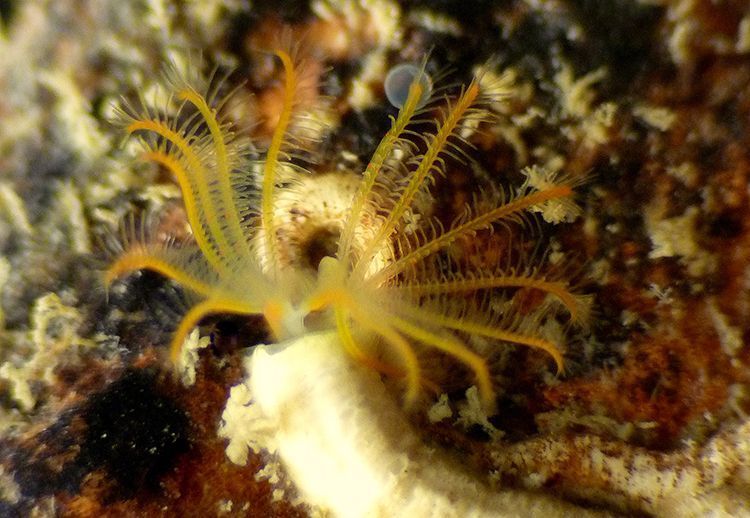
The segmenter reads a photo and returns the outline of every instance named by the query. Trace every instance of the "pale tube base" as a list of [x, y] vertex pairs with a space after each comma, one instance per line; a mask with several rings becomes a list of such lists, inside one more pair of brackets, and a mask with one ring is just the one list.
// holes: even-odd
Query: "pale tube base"
[[246, 361], [249, 376], [245, 384], [234, 387], [223, 416], [221, 435], [231, 439], [226, 452], [234, 462], [245, 462], [248, 448], [255, 450], [262, 448], [276, 454], [304, 500], [336, 516], [439, 517], [572, 516], [587, 516], [589, 512], [540, 493], [492, 489], [476, 475], [461, 467], [458, 460], [440, 449], [426, 446], [406, 418], [400, 405], [386, 389], [376, 373], [356, 365], [344, 354], [335, 333], [320, 333], [272, 346], [258, 346]]

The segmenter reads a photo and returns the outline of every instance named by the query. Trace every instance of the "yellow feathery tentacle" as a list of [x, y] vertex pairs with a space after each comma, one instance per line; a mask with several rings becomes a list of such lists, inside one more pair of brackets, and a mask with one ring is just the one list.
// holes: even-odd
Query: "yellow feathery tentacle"
[[[205, 213], [211, 237], [216, 243], [216, 250], [219, 254], [228, 252], [231, 248], [224, 236], [221, 227], [220, 218], [213, 203], [205, 180], [207, 176], [203, 163], [191, 145], [184, 137], [162, 122], [153, 120], [136, 120], [127, 125], [126, 132], [131, 133], [142, 130], [153, 132], [175, 145], [185, 158], [189, 167], [184, 173], [194, 173], [197, 179], [194, 187], [198, 193], [198, 211]], [[227, 259], [219, 256], [219, 265]], [[210, 246], [206, 251], [207, 255], [213, 253]], [[222, 270], [227, 269], [223, 265]]]
[[169, 262], [150, 253], [142, 247], [133, 247], [122, 254], [107, 269], [104, 280], [108, 287], [114, 280], [127, 273], [138, 270], [151, 270], [174, 280], [178, 283], [192, 291], [201, 295], [208, 296], [215, 291], [214, 287], [195, 277], [188, 272]]
[[364, 352], [352, 335], [351, 326], [346, 312], [341, 308], [335, 308], [334, 311], [337, 329], [344, 348], [356, 361], [365, 366], [391, 377], [401, 378], [405, 376], [405, 372], [401, 369]]
[[196, 242], [208, 261], [219, 271], [225, 268], [220, 258], [217, 254], [215, 248], [206, 235], [205, 229], [201, 223], [198, 202], [195, 196], [194, 188], [186, 171], [178, 159], [172, 155], [160, 150], [154, 150], [146, 152], [142, 156], [143, 159], [152, 161], [165, 167], [174, 175], [183, 194], [183, 202], [185, 206], [189, 224], [190, 224]]
[[243, 257], [249, 257], [249, 250], [234, 203], [230, 176], [232, 171], [229, 166], [227, 149], [224, 135], [214, 112], [208, 105], [204, 97], [196, 92], [192, 87], [186, 87], [177, 92], [178, 99], [186, 100], [195, 106], [201, 114], [211, 134], [215, 149], [216, 164], [218, 169], [214, 175], [218, 180], [221, 199], [218, 201], [224, 208], [223, 214], [226, 221], [229, 234], [229, 240], [234, 246], [235, 252]]
[[432, 139], [416, 170], [411, 175], [409, 181], [382, 225], [355, 266], [354, 275], [358, 277], [363, 276], [375, 252], [377, 246], [390, 235], [411, 205], [413, 199], [432, 170], [440, 155], [444, 150], [454, 132], [462, 120], [464, 115], [474, 102], [479, 94], [479, 84], [474, 80], [465, 90], [447, 114], [439, 129]]
[[321, 262], [319, 278], [325, 287], [307, 299], [305, 303], [305, 309], [309, 312], [322, 310], [328, 307], [332, 307], [340, 337], [345, 348], [354, 358], [367, 364], [372, 362], [373, 358], [366, 356], [356, 344], [350, 332], [347, 316], [351, 316], [359, 325], [383, 337], [396, 351], [402, 359], [406, 373], [407, 383], [407, 390], [406, 401], [408, 405], [414, 403], [418, 397], [421, 377], [418, 360], [412, 348], [406, 340], [388, 324], [391, 318], [387, 313], [377, 317], [370, 316], [367, 311], [362, 309], [362, 304], [353, 298], [345, 285], [340, 284], [341, 264], [337, 259], [327, 258]]
[[521, 212], [533, 206], [551, 200], [571, 196], [573, 191], [569, 185], [559, 185], [546, 190], [534, 192], [511, 201], [496, 208], [483, 213], [449, 230], [409, 252], [373, 275], [369, 280], [376, 285], [394, 277], [410, 265], [414, 265], [430, 255], [448, 246], [460, 237], [469, 233], [488, 226], [494, 222]]
[[473, 278], [462, 278], [444, 281], [432, 281], [409, 283], [391, 287], [388, 289], [401, 290], [407, 290], [412, 294], [417, 296], [434, 295], [449, 293], [474, 291], [498, 288], [530, 288], [549, 293], [558, 299], [568, 311], [574, 321], [578, 321], [580, 310], [579, 305], [565, 283], [558, 281], [552, 281], [521, 275], [497, 275], [492, 276]]
[[541, 349], [551, 355], [555, 362], [559, 374], [564, 373], [564, 362], [562, 354], [555, 344], [545, 339], [505, 330], [498, 327], [470, 321], [469, 319], [452, 317], [445, 314], [433, 312], [420, 307], [405, 306], [401, 309], [414, 319], [423, 321], [434, 326], [439, 326], [470, 334], [478, 335], [502, 341], [524, 345], [535, 348]]
[[377, 180], [385, 161], [393, 150], [396, 143], [415, 114], [424, 91], [420, 82], [422, 77], [418, 75], [409, 87], [409, 92], [405, 104], [398, 114], [397, 118], [392, 120], [391, 128], [381, 140], [369, 162], [358, 190], [355, 196], [346, 222], [342, 231], [337, 255], [339, 259], [348, 263], [348, 256], [350, 252], [356, 229], [360, 222], [361, 217], [369, 196]]
[[407, 381], [407, 392], [405, 398], [405, 404], [410, 405], [415, 403], [419, 395], [421, 371], [417, 357], [412, 347], [404, 337], [389, 324], [392, 320], [391, 316], [381, 319], [371, 317], [360, 311], [351, 311], [352, 318], [365, 328], [382, 336], [385, 341], [393, 347], [402, 359], [406, 371]]
[[538, 337], [525, 335], [475, 323], [462, 321], [453, 319], [449, 319], [443, 324], [447, 327], [473, 334], [479, 335], [502, 341], [514, 343], [540, 349], [550, 354], [555, 362], [558, 374], [564, 374], [564, 359], [557, 346], [548, 340]]
[[391, 321], [395, 328], [423, 343], [436, 348], [455, 357], [467, 365], [474, 372], [483, 404], [488, 408], [492, 407], [494, 400], [494, 392], [485, 360], [479, 355], [472, 351], [458, 340], [450, 335], [443, 335], [437, 334], [401, 318], [394, 317]]
[[274, 216], [274, 191], [277, 167], [279, 166], [279, 158], [286, 133], [290, 123], [293, 112], [298, 81], [295, 66], [290, 55], [284, 51], [278, 50], [274, 53], [281, 60], [285, 73], [285, 91], [283, 104], [278, 123], [274, 131], [264, 165], [263, 174], [261, 210], [261, 220], [265, 250], [268, 256], [266, 264], [271, 265], [271, 274], [275, 275], [272, 268], [279, 264], [279, 252], [276, 240], [276, 222]]
[[183, 318], [173, 336], [170, 346], [170, 359], [175, 365], [179, 359], [181, 349], [186, 337], [192, 330], [205, 316], [218, 313], [239, 314], [243, 314], [247, 315], [261, 313], [260, 308], [240, 300], [224, 298], [211, 297], [199, 303], [191, 308]]

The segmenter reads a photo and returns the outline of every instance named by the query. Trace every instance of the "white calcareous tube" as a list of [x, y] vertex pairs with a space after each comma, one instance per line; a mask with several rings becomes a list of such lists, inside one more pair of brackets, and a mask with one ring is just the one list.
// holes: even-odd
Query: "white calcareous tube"
[[345, 355], [334, 333], [319, 333], [271, 346], [258, 346], [246, 360], [248, 376], [244, 383], [233, 388], [224, 413], [220, 434], [229, 439], [227, 454], [233, 462], [244, 463], [249, 449], [264, 449], [276, 455], [304, 500], [336, 516], [439, 517], [572, 516], [587, 516], [590, 512], [541, 493], [491, 488], [480, 476], [463, 468], [456, 459], [440, 449], [426, 445], [406, 418], [399, 404], [384, 386], [376, 373], [355, 364]]

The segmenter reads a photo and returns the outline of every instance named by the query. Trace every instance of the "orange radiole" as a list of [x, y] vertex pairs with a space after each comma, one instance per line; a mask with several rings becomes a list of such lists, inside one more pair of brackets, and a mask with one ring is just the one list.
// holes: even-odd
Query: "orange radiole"
[[492, 304], [493, 299], [518, 289], [535, 290], [548, 295], [545, 308], [558, 304], [577, 322], [584, 318], [581, 301], [563, 279], [543, 275], [540, 268], [527, 264], [514, 268], [477, 269], [449, 257], [448, 248], [482, 230], [531, 219], [530, 211], [556, 201], [570, 202], [574, 185], [564, 179], [548, 183], [541, 190], [525, 185], [512, 194], [480, 193], [460, 217], [446, 228], [437, 221], [415, 225], [416, 201], [428, 195], [432, 177], [445, 171], [445, 159], [458, 159], [470, 149], [461, 136], [468, 129], [487, 122], [489, 111], [482, 108], [493, 96], [482, 92], [478, 76], [455, 97], [426, 91], [432, 84], [423, 67], [411, 67], [413, 76], [399, 111], [374, 152], [357, 185], [332, 250], [320, 260], [316, 270], [289, 266], [282, 259], [281, 240], [286, 222], [277, 209], [281, 181], [302, 174], [292, 159], [306, 115], [300, 96], [303, 61], [284, 51], [275, 52], [285, 71], [283, 105], [268, 148], [259, 163], [251, 164], [249, 145], [223, 113], [227, 98], [217, 101], [216, 88], [199, 89], [175, 72], [167, 74], [172, 98], [181, 101], [177, 114], [170, 116], [144, 106], [119, 110], [127, 133], [140, 135], [144, 159], [160, 164], [174, 175], [182, 194], [194, 241], [167, 245], [135, 239], [106, 270], [107, 284], [135, 270], [150, 269], [172, 279], [201, 298], [186, 314], [174, 333], [170, 348], [172, 360], [176, 362], [187, 335], [208, 313], [262, 314], [278, 342], [321, 329], [335, 329], [343, 349], [362, 364], [405, 380], [405, 402], [414, 403], [427, 379], [418, 353], [431, 347], [463, 363], [472, 372], [484, 403], [490, 407], [495, 399], [487, 360], [465, 343], [469, 335], [542, 349], [552, 356], [559, 372], [564, 367], [561, 346], [528, 323], [514, 304]]

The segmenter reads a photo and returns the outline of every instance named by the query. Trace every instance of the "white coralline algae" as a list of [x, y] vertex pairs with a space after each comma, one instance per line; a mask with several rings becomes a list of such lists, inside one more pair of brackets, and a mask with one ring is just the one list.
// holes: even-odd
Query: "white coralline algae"
[[276, 456], [304, 501], [334, 516], [442, 517], [571, 516], [596, 515], [540, 493], [491, 488], [481, 476], [462, 467], [459, 460], [441, 449], [425, 444], [405, 416], [402, 408], [373, 371], [356, 365], [343, 351], [335, 333], [318, 333], [275, 345], [256, 347], [246, 360], [247, 377], [244, 383], [234, 387], [224, 412], [220, 434], [229, 439], [227, 454], [233, 462], [244, 464], [249, 450], [264, 450]]

